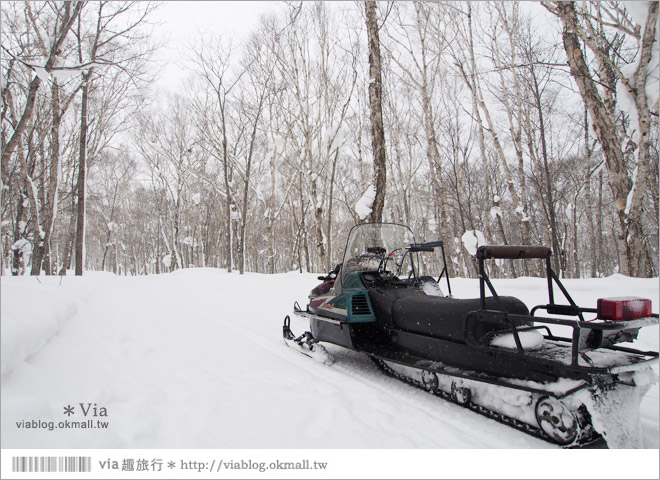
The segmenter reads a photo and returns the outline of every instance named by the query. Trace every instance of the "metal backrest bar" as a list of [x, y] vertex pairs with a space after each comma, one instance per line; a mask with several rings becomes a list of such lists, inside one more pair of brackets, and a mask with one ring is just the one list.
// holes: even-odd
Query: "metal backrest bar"
[[477, 258], [490, 259], [515, 259], [538, 258], [547, 258], [551, 252], [550, 248], [543, 246], [513, 246], [508, 245], [504, 246], [482, 246], [477, 249]]

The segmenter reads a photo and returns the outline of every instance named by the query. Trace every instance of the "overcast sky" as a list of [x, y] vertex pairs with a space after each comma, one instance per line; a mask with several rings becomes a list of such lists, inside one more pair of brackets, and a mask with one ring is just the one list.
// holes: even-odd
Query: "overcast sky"
[[160, 51], [158, 57], [163, 66], [158, 86], [175, 89], [187, 72], [182, 72], [178, 64], [182, 51], [182, 47], [192, 38], [201, 32], [225, 33], [234, 36], [241, 37], [250, 31], [262, 13], [279, 8], [278, 2], [258, 1], [164, 1], [162, 6], [158, 8], [153, 20], [162, 24], [156, 27], [156, 35], [161, 38], [169, 38], [168, 45]]
[[[162, 65], [157, 86], [174, 90], [180, 89], [182, 80], [189, 73], [181, 69], [181, 61], [185, 46], [202, 32], [207, 32], [217, 34], [221, 33], [234, 37], [238, 40], [250, 33], [261, 15], [270, 11], [279, 11], [282, 7], [282, 3], [277, 1], [178, 1], [164, 0], [151, 20], [160, 24], [155, 29], [155, 35], [159, 38], [169, 39], [168, 44], [160, 50], [157, 56], [158, 63]], [[524, 9], [536, 16], [547, 14], [539, 2], [523, 2]], [[548, 24], [546, 28], [556, 28]], [[542, 22], [539, 27], [543, 27]]]

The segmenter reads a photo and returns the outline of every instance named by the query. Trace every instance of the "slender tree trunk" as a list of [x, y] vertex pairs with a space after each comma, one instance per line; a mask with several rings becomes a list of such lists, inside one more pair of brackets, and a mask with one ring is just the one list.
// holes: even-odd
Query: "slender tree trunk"
[[61, 119], [59, 84], [54, 78], [51, 89], [51, 108], [52, 122], [50, 136], [49, 159], [44, 158], [45, 169], [48, 173], [48, 178], [42, 177], [42, 214], [43, 223], [40, 227], [39, 239], [35, 245], [31, 275], [39, 275], [42, 268], [47, 276], [52, 274], [51, 256], [50, 252], [51, 240], [54, 230], [58, 205], [58, 196], [60, 172], [60, 144], [59, 140]]
[[175, 204], [174, 226], [173, 237], [173, 249], [175, 256], [175, 260], [174, 269], [179, 268], [185, 268], [180, 250], [180, 224], [181, 206], [180, 202], [183, 186], [178, 184], [176, 199]]
[[369, 96], [371, 121], [372, 143], [374, 155], [374, 181], [376, 193], [369, 219], [372, 223], [382, 221], [386, 191], [386, 183], [387, 173], [384, 128], [382, 109], [382, 77], [379, 34], [377, 14], [377, 2], [370, 0], [365, 2], [367, 32], [368, 36], [369, 64]]
[[[442, 172], [442, 162], [438, 148], [436, 131], [434, 126], [435, 118], [433, 112], [429, 81], [426, 65], [426, 49], [422, 40], [422, 81], [421, 90], [423, 106], [424, 123], [427, 147], [427, 155], [432, 168], [433, 182], [438, 195], [437, 199], [439, 207], [440, 223], [440, 230], [442, 238], [449, 240], [454, 237], [448, 221], [447, 204], [447, 193], [443, 185]], [[447, 262], [447, 269], [450, 276], [454, 277], [454, 272], [453, 261]], [[406, 195], [404, 197], [404, 202], [406, 217], [410, 214]]]
[[85, 83], [82, 88], [81, 109], [81, 120], [79, 154], [78, 177], [77, 200], [77, 223], [75, 239], [75, 276], [83, 276], [85, 255], [85, 251], [86, 187], [87, 149], [87, 144], [88, 122], [87, 118], [89, 87], [88, 83], [91, 76], [91, 71], [87, 74], [83, 74], [83, 78]]
[[[328, 262], [332, 262], [332, 248], [333, 244], [332, 237], [332, 226], [334, 213], [333, 206], [334, 185], [336, 173], [336, 169], [339, 153], [339, 149], [337, 148], [334, 155], [329, 183], [328, 209], [327, 222], [327, 226], [326, 230], [327, 234], [327, 245], [328, 243], [327, 254]], [[328, 271], [333, 268], [333, 264], [330, 263], [326, 264]]]
[[597, 217], [597, 229], [596, 233], [597, 237], [596, 245], [597, 253], [598, 267], [601, 277], [605, 271], [604, 259], [602, 246], [604, 241], [603, 234], [603, 173], [601, 169], [599, 173], [599, 179]]
[[585, 106], [584, 117], [584, 131], [585, 153], [585, 177], [584, 181], [585, 189], [585, 197], [586, 217], [589, 241], [590, 273], [590, 277], [594, 279], [597, 275], [597, 244], [601, 241], [596, 238], [596, 232], [594, 224], [594, 217], [592, 201], [592, 149], [590, 145], [589, 132], [589, 122], [587, 110]]
[[318, 261], [316, 264], [316, 268], [327, 269], [327, 252], [325, 246], [325, 242], [323, 230], [323, 206], [322, 197], [318, 194], [316, 182], [314, 182], [314, 187], [312, 191], [312, 195], [316, 202], [314, 206], [315, 230], [315, 238], [316, 254]]
[[58, 208], [59, 192], [59, 183], [61, 174], [60, 135], [60, 129], [62, 114], [60, 110], [60, 91], [57, 79], [53, 79], [52, 86], [52, 110], [53, 124], [51, 128], [51, 134], [49, 183], [47, 195], [45, 218], [45, 225], [46, 237], [44, 243], [44, 259], [43, 257], [44, 270], [48, 276], [53, 274], [53, 262], [51, 250], [51, 242], [54, 232]]
[[273, 102], [268, 103], [269, 113], [269, 128], [271, 139], [273, 146], [273, 151], [271, 155], [269, 164], [270, 170], [270, 196], [268, 202], [268, 211], [266, 229], [266, 235], [268, 246], [267, 273], [274, 274], [276, 270], [275, 259], [275, 240], [274, 236], [276, 197], [275, 197], [277, 181], [277, 162], [278, 148], [275, 136], [275, 130], [272, 122], [274, 118], [273, 109]]
[[247, 223], [248, 201], [249, 186], [250, 176], [254, 146], [256, 140], [258, 124], [260, 118], [264, 100], [265, 100], [265, 93], [260, 99], [257, 111], [255, 117], [250, 142], [245, 171], [245, 176], [243, 194], [243, 205], [241, 221], [240, 234], [239, 268], [241, 274], [245, 274], [246, 252], [246, 237]]
[[225, 210], [226, 218], [226, 267], [229, 274], [233, 269], [233, 245], [232, 222], [232, 214], [233, 198], [231, 188], [230, 169], [228, 153], [228, 143], [226, 127], [225, 110], [225, 105], [221, 102], [222, 137], [222, 151], [223, 159], [224, 179], [226, 194]]
[[548, 153], [545, 131], [545, 124], [541, 99], [541, 94], [538, 87], [538, 84], [533, 65], [531, 71], [533, 83], [533, 94], [539, 120], [539, 131], [541, 143], [541, 152], [543, 159], [543, 168], [545, 180], [546, 194], [546, 209], [548, 213], [548, 218], [550, 230], [550, 235], [554, 253], [553, 256], [554, 269], [559, 274], [563, 264], [560, 260], [564, 259], [564, 253], [561, 248], [553, 195], [552, 178], [550, 173]]
[[[500, 69], [499, 73], [510, 130], [518, 162], [518, 175], [520, 187], [520, 205], [516, 205], [516, 213], [519, 221], [522, 244], [527, 245], [531, 244], [530, 222], [527, 213], [529, 209], [524, 162], [522, 137], [523, 105], [525, 100], [519, 75], [518, 69], [511, 68], [515, 95], [515, 110], [517, 114], [517, 124], [514, 119], [513, 109], [506, 94], [506, 83], [504, 75], [504, 69]], [[513, 65], [518, 61], [516, 40], [515, 36], [519, 31], [517, 27], [519, 20], [519, 11], [517, 3], [511, 2], [513, 20], [508, 17], [506, 10], [506, 3], [497, 3], [495, 7], [508, 35], [511, 57], [510, 61]], [[538, 276], [537, 262], [524, 262], [522, 266], [524, 275]], [[500, 60], [499, 51], [495, 42], [494, 47], [498, 67], [502, 64]]]
[[574, 278], [580, 278], [579, 246], [578, 237], [578, 229], [577, 210], [577, 206], [578, 196], [576, 193], [574, 200], [572, 212], [573, 234], [573, 248]]
[[[25, 233], [20, 227], [23, 217], [23, 201], [19, 201], [17, 204], [17, 209], [15, 219], [14, 237], [14, 241], [24, 238]], [[13, 249], [12, 264], [11, 271], [13, 276], [19, 275], [20, 270], [21, 266], [22, 255], [20, 249]], [[27, 191], [22, 195], [27, 198]], [[4, 258], [3, 261], [4, 264]]]
[[1, 159], [3, 165], [8, 165], [10, 158], [17, 146], [23, 133], [31, 120], [33, 115], [37, 92], [41, 84], [41, 80], [36, 74], [34, 78], [31, 82], [28, 90], [26, 106], [17, 126], [2, 152]]
[[[647, 82], [647, 70], [653, 55], [652, 46], [657, 40], [656, 28], [658, 23], [659, 1], [649, 2], [648, 16], [642, 36], [642, 49], [640, 61], [633, 77], [634, 88], [633, 92], [638, 115], [639, 133], [637, 156], [637, 173], [624, 212], [626, 216], [628, 229], [626, 237], [630, 254], [629, 259], [631, 266], [630, 270], [633, 275], [650, 277], [652, 272], [651, 265], [646, 262], [647, 256], [643, 254], [645, 247], [645, 237], [642, 219], [644, 199], [647, 193], [650, 173], [651, 121], [651, 113], [648, 103], [648, 97], [646, 92]], [[657, 78], [657, 64], [655, 74]]]
[[[71, 268], [71, 262], [74, 255], [73, 251], [75, 243], [76, 218], [75, 211], [75, 196], [72, 194], [71, 212], [67, 234], [62, 265], [59, 275], [66, 275], [67, 270]], [[75, 186], [72, 186], [72, 191], [74, 191]]]

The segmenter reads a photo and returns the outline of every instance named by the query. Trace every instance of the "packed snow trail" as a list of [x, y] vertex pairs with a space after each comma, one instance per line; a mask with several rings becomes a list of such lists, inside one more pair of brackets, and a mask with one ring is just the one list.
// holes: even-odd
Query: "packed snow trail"
[[[2, 443], [4, 448], [387, 448], [557, 448], [552, 445], [482, 417], [382, 374], [367, 357], [332, 345], [326, 346], [335, 359], [333, 366], [322, 365], [285, 346], [281, 336], [283, 316], [290, 314], [294, 300], [304, 306], [308, 291], [318, 283], [315, 275], [292, 273], [272, 276], [252, 274], [239, 275], [213, 269], [190, 269], [163, 275], [131, 278], [92, 273], [84, 277], [17, 278], [2, 278], [2, 327], [3, 349], [2, 404]], [[38, 429], [17, 428], [19, 421], [85, 420], [79, 408], [75, 416], [65, 417], [63, 407], [82, 403], [107, 408], [108, 417], [97, 418], [108, 422], [107, 429]], [[642, 402], [642, 429], [646, 448], [658, 448], [658, 387], [656, 383]], [[595, 287], [575, 288], [591, 304], [593, 291], [609, 285], [613, 291], [628, 290], [657, 300], [657, 282], [626, 279], [621, 290], [608, 278]], [[516, 289], [525, 302], [543, 303], [538, 294], [545, 288], [542, 278], [496, 283], [498, 290]], [[32, 316], [30, 350], [14, 347], [12, 357], [5, 358], [4, 345], [21, 344], [21, 318]], [[452, 284], [457, 296], [473, 296], [476, 292], [476, 280], [458, 280]], [[644, 348], [657, 348], [657, 327], [653, 335], [643, 339]], [[304, 321], [292, 317], [292, 330], [299, 333], [308, 328]], [[53, 316], [61, 315], [55, 327], [43, 304], [54, 305]], [[57, 308], [52, 291], [67, 299], [66, 307]], [[47, 326], [40, 334], [34, 325], [40, 317]]]

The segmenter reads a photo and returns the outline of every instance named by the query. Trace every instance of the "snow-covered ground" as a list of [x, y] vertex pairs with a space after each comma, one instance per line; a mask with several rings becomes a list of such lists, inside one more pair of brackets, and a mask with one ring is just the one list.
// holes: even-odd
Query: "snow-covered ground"
[[[243, 275], [212, 269], [188, 269], [169, 274], [139, 277], [119, 277], [106, 273], [89, 273], [82, 277], [2, 277], [2, 431], [2, 448], [266, 448], [529, 449], [553, 449], [557, 447], [488, 419], [383, 375], [365, 356], [332, 346], [327, 347], [336, 359], [332, 367], [316, 362], [286, 347], [281, 338], [282, 317], [290, 313], [294, 300], [305, 306], [308, 291], [318, 283], [315, 274]], [[633, 279], [615, 276], [604, 279], [564, 281], [579, 305], [594, 305], [598, 297], [634, 295], [653, 299], [653, 311], [658, 312], [659, 279]], [[545, 279], [494, 280], [499, 294], [515, 294], [530, 306], [547, 303]], [[645, 448], [659, 449], [659, 399], [657, 382], [641, 402], [641, 422]], [[107, 428], [47, 430], [48, 422], [91, 419], [109, 422]], [[454, 279], [451, 287], [456, 297], [477, 297], [478, 280]], [[658, 327], [644, 329], [636, 346], [646, 349], [658, 350]], [[307, 327], [301, 319], [293, 318], [293, 332], [303, 332]], [[38, 421], [39, 428], [18, 428], [20, 421]], [[63, 414], [66, 406], [75, 407], [73, 416]], [[86, 418], [79, 404], [89, 408]]]

